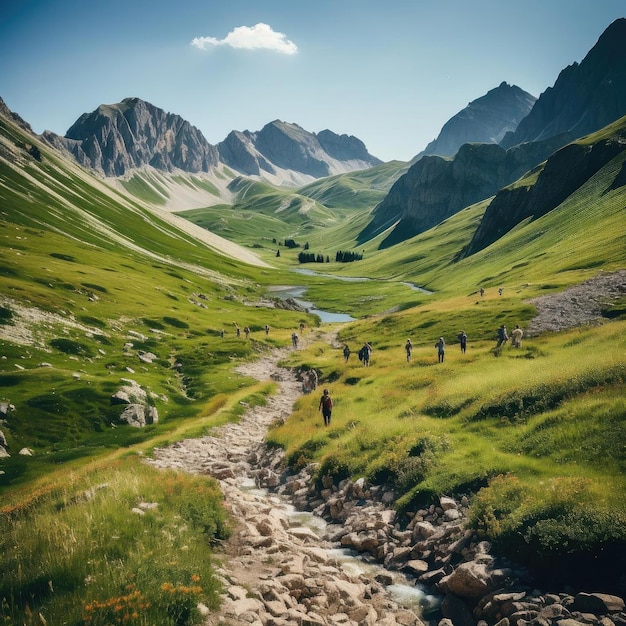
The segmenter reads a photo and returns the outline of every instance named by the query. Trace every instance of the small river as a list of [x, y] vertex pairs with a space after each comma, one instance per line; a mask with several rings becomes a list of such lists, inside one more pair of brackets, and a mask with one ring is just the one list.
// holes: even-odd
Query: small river
[[[353, 321], [357, 319], [347, 314], [331, 312], [320, 309], [315, 306], [313, 302], [304, 299], [307, 289], [305, 286], [277, 286], [270, 288], [270, 292], [283, 300], [292, 299], [300, 306], [304, 308], [310, 313], [318, 316], [323, 323], [343, 323]], [[298, 268], [293, 272], [305, 275], [323, 277], [345, 282], [364, 282], [374, 280], [363, 277], [344, 277], [321, 273], [305, 268]], [[434, 293], [412, 283], [402, 281], [398, 283], [406, 286], [411, 289], [427, 295]], [[389, 280], [383, 282], [391, 282], [391, 278]]]

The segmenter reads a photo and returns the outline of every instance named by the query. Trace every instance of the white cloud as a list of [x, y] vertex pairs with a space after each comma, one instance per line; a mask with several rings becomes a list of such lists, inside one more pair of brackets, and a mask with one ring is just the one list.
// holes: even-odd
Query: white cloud
[[285, 54], [296, 54], [298, 50], [296, 44], [289, 40], [285, 34], [273, 31], [269, 25], [263, 23], [259, 23], [252, 27], [242, 26], [234, 28], [224, 39], [218, 39], [214, 37], [196, 37], [191, 41], [191, 45], [200, 49], [205, 50], [211, 47], [226, 45], [238, 49], [264, 49]]

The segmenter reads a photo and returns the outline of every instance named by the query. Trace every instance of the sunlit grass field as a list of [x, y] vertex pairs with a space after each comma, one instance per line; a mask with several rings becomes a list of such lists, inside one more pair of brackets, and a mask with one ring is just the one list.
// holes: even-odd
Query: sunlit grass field
[[[504, 553], [530, 562], [558, 560], [557, 555], [599, 551], [606, 542], [624, 546], [626, 475], [626, 321], [617, 321], [524, 339], [521, 349], [508, 345], [496, 352], [496, 324], [490, 332], [472, 333], [475, 322], [467, 312], [464, 326], [470, 337], [466, 354], [462, 354], [456, 335], [461, 328], [455, 315], [445, 306], [432, 305], [428, 310], [415, 310], [413, 320], [407, 315], [393, 316], [393, 323], [373, 327], [359, 323], [339, 328], [339, 339], [353, 350], [346, 364], [341, 349], [318, 344], [290, 359], [321, 371], [320, 386], [329, 388], [334, 404], [331, 427], [325, 427], [318, 411], [318, 395], [303, 396], [290, 420], [270, 431], [269, 442], [285, 448], [289, 464], [295, 469], [316, 462], [318, 480], [329, 473], [336, 481], [363, 476], [375, 484], [386, 484], [394, 489], [399, 510], [408, 513], [436, 501], [439, 495], [478, 497], [471, 513], [472, 524], [501, 546]], [[355, 355], [364, 341], [373, 343], [371, 366], [364, 368]], [[517, 487], [516, 504], [510, 507], [499, 501], [510, 481]], [[446, 360], [439, 364], [434, 344], [440, 333], [447, 336]], [[415, 346], [410, 363], [406, 361], [404, 343], [409, 336]], [[580, 526], [586, 520], [585, 533], [574, 531], [566, 538], [567, 528]], [[576, 524], [565, 523], [572, 516], [578, 516]], [[623, 552], [616, 547], [615, 558]]]

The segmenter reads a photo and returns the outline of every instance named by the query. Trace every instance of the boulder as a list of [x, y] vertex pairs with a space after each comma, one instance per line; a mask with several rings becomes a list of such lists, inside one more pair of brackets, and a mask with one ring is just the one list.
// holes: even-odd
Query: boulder
[[491, 591], [490, 584], [490, 574], [485, 563], [470, 561], [459, 565], [452, 573], [445, 577], [439, 582], [438, 587], [446, 593], [455, 595], [464, 599], [478, 599], [486, 595]]
[[601, 615], [623, 611], [625, 607], [624, 601], [621, 597], [602, 593], [579, 593], [575, 596], [573, 604], [569, 608], [573, 611], [579, 611], [583, 613], [592, 613], [596, 615]]

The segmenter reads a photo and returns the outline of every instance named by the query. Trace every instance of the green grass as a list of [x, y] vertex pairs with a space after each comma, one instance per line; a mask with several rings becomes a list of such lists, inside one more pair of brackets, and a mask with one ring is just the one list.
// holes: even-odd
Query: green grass
[[31, 616], [39, 616], [37, 623], [65, 623], [181, 625], [199, 623], [198, 601], [216, 609], [220, 589], [215, 577], [211, 545], [229, 534], [222, 497], [215, 483], [207, 478], [152, 469], [133, 456], [67, 476], [62, 486], [34, 494], [29, 502], [17, 507], [5, 507], [0, 512], [3, 531], [0, 541], [2, 564], [0, 571], [0, 616], [5, 624], [30, 623]]
[[[505, 347], [500, 356], [494, 355], [495, 327], [484, 333], [486, 306], [463, 311], [465, 329], [471, 337], [466, 355], [461, 354], [455, 338], [459, 314], [442, 303], [370, 322], [360, 322], [341, 327], [340, 340], [351, 346], [353, 354], [346, 365], [339, 349], [318, 344], [291, 359], [321, 371], [321, 385], [329, 388], [335, 404], [332, 427], [325, 429], [317, 409], [318, 397], [307, 396], [299, 400], [292, 418], [269, 433], [270, 444], [285, 447], [288, 461], [294, 469], [317, 462], [317, 479], [330, 472], [336, 480], [364, 476], [376, 484], [384, 483], [394, 488], [399, 509], [405, 513], [436, 501], [440, 493], [457, 496], [480, 494], [471, 520], [508, 555], [539, 566], [538, 554], [550, 555], [551, 562], [558, 562], [558, 533], [543, 526], [559, 512], [543, 498], [537, 484], [560, 484], [569, 497], [579, 494], [574, 514], [594, 521], [593, 530], [568, 537], [567, 552], [580, 554], [591, 549], [598, 550], [605, 541], [614, 542], [616, 554], [624, 554], [625, 538], [616, 521], [626, 515], [622, 496], [626, 489], [626, 429], [626, 343], [624, 322], [613, 322], [525, 340], [521, 349]], [[497, 506], [499, 476], [513, 476], [520, 491], [518, 508], [497, 512], [497, 524], [491, 520], [493, 506]], [[371, 367], [365, 368], [356, 360], [355, 351], [367, 339], [374, 344]], [[445, 362], [438, 365], [434, 343], [440, 332], [449, 338]], [[415, 346], [411, 363], [407, 365], [402, 345], [410, 336]], [[518, 307], [501, 319], [520, 319], [525, 310]], [[500, 320], [494, 299], [488, 311], [495, 323]], [[523, 518], [516, 517], [519, 506], [526, 512]], [[528, 537], [528, 545], [519, 541], [519, 535]]]

